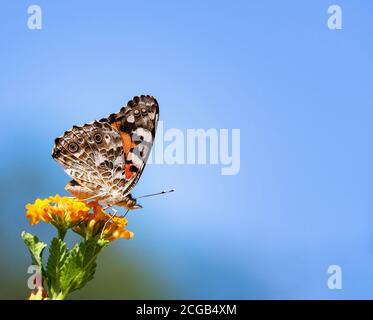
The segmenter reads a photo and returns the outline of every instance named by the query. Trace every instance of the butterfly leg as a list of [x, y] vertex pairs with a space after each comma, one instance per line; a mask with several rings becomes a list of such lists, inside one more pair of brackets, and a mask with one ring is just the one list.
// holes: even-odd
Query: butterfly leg
[[118, 211], [119, 210], [117, 210], [111, 206], [108, 206], [103, 209], [106, 210], [110, 208], [113, 212], [113, 215], [110, 215], [110, 217], [105, 223], [102, 229], [101, 233], [100, 238], [102, 238], [104, 230], [105, 230], [107, 223], [111, 220], [117, 215]]

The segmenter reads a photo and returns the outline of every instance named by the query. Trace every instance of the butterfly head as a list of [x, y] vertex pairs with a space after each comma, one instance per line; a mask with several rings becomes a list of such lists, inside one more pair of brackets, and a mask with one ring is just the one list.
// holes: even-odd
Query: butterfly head
[[143, 207], [139, 204], [137, 202], [135, 198], [133, 198], [131, 194], [127, 194], [120, 202], [119, 201], [116, 205], [124, 208], [128, 210], [133, 210], [142, 208]]

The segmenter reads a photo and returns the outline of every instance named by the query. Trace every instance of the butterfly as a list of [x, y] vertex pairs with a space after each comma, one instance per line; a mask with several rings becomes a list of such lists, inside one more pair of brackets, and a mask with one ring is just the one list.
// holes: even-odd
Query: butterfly
[[66, 173], [73, 179], [64, 188], [75, 197], [82, 200], [95, 199], [102, 202], [108, 206], [119, 206], [129, 210], [143, 208], [130, 193], [137, 183], [144, 169], [154, 141], [159, 117], [159, 106], [157, 101], [154, 97], [147, 95], [133, 97], [118, 113], [114, 113], [105, 118], [80, 126], [74, 126], [59, 137], [55, 139], [55, 144], [51, 155], [58, 163], [62, 165]]

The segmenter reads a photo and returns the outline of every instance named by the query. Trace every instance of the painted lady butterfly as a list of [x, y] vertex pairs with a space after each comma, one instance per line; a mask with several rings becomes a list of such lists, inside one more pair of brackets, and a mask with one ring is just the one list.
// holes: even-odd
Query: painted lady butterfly
[[55, 145], [51, 156], [64, 167], [66, 173], [74, 179], [65, 186], [66, 190], [79, 199], [97, 199], [109, 206], [117, 205], [129, 210], [142, 208], [130, 194], [138, 181], [143, 171], [154, 141], [159, 117], [159, 107], [155, 97], [142, 95], [135, 97], [127, 103], [127, 107], [122, 107], [118, 113], [112, 114], [108, 117], [82, 126], [74, 126], [62, 136], [55, 139]]

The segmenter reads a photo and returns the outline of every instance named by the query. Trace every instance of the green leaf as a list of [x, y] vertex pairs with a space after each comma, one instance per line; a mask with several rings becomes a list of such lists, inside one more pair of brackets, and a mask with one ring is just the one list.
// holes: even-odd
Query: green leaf
[[81, 288], [88, 282], [93, 279], [96, 268], [96, 258], [101, 249], [107, 245], [107, 241], [88, 240], [77, 244], [70, 252], [61, 270], [60, 279], [60, 286], [61, 290], [64, 295]]
[[67, 257], [68, 252], [66, 244], [61, 239], [57, 238], [53, 238], [51, 245], [49, 249], [49, 256], [46, 269], [48, 276], [49, 283], [47, 284], [52, 292], [52, 294], [60, 292], [60, 277], [61, 269]]
[[23, 231], [21, 235], [24, 242], [28, 248], [29, 251], [31, 255], [32, 261], [33, 264], [38, 266], [42, 269], [42, 255], [43, 251], [47, 245], [39, 240], [37, 237], [29, 233]]

